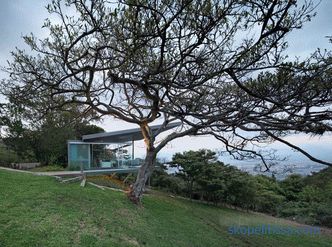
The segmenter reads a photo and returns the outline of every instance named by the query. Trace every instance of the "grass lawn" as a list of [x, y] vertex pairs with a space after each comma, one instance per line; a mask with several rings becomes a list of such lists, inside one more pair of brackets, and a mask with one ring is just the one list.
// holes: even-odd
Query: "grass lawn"
[[49, 177], [43, 177], [0, 170], [0, 246], [14, 247], [19, 246], [108, 246], [150, 246], [157, 247], [167, 246], [188, 247], [200, 246], [204, 247], [215, 246], [304, 246], [332, 246], [332, 236], [326, 232], [319, 235], [292, 236], [274, 235], [232, 235], [228, 233], [228, 227], [234, 225], [289, 225], [289, 222], [268, 216], [242, 212], [225, 208], [221, 208], [174, 198], [161, 194], [155, 193], [144, 196], [143, 206], [139, 207], [129, 202], [123, 193], [109, 190], [104, 191], [89, 185], [82, 189], [78, 183], [70, 184], [62, 184]]

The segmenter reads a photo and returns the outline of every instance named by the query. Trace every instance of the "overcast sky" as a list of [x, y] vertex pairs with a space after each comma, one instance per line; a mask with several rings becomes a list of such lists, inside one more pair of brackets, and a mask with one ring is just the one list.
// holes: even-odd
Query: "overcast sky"
[[[10, 53], [16, 46], [22, 48], [24, 44], [21, 36], [32, 32], [38, 37], [45, 36], [45, 32], [41, 28], [43, 21], [49, 15], [44, 7], [48, 1], [44, 0], [0, 0], [0, 66], [6, 66], [6, 62], [10, 57]], [[292, 57], [297, 56], [304, 58], [318, 48], [331, 50], [331, 45], [326, 37], [332, 35], [332, 0], [322, 0], [320, 4], [316, 9], [317, 15], [311, 22], [306, 24], [303, 29], [295, 31], [288, 36], [289, 46], [288, 54]], [[221, 147], [220, 143], [211, 137], [185, 137], [169, 144], [161, 153], [161, 157], [170, 157], [173, 153], [186, 150], [203, 148], [220, 149]], [[328, 136], [319, 138], [311, 138], [304, 136], [290, 137], [288, 139], [310, 151], [320, 158], [332, 161], [332, 137]], [[111, 119], [105, 119], [103, 123], [99, 123], [106, 131], [110, 131], [123, 129], [131, 127], [138, 127]], [[278, 149], [283, 154], [291, 154], [293, 160], [297, 159], [301, 162], [307, 162], [307, 160], [296, 155], [287, 148], [280, 144], [275, 143], [273, 147]], [[141, 142], [137, 142], [135, 151], [139, 155], [144, 154], [144, 144]], [[4, 74], [0, 72], [0, 77], [4, 77]], [[313, 1], [319, 3], [321, 1], [315, 0]]]

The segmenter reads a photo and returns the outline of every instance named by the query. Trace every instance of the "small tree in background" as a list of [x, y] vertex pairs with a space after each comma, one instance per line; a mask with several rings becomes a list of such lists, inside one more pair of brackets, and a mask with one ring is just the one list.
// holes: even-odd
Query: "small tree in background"
[[178, 175], [184, 179], [187, 183], [187, 191], [191, 199], [192, 197], [194, 183], [197, 183], [198, 179], [203, 173], [205, 167], [212, 163], [216, 161], [216, 153], [205, 149], [197, 151], [190, 151], [182, 153], [176, 153], [173, 157], [171, 163], [173, 167], [178, 167], [179, 169]]
[[105, 131], [98, 126], [89, 124], [89, 120], [96, 118], [92, 112], [82, 114], [79, 107], [75, 106], [67, 107], [61, 111], [57, 110], [47, 112], [39, 117], [34, 115], [30, 115], [30, 111], [33, 111], [35, 107], [30, 105], [29, 110], [23, 105], [8, 103], [5, 108], [8, 113], [4, 122], [5, 131], [2, 140], [5, 145], [17, 154], [17, 162], [27, 161], [28, 162], [37, 161], [47, 165], [59, 164], [64, 165], [67, 163], [67, 141], [71, 139], [81, 139], [82, 135], [103, 132]]

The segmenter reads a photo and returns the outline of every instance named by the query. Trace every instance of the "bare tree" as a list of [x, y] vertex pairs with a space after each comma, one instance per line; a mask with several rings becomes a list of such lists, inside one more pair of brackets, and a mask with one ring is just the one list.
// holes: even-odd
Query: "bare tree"
[[[5, 83], [8, 94], [25, 104], [41, 105], [40, 113], [44, 110], [39, 101], [51, 97], [53, 101], [52, 106], [60, 108], [67, 104], [81, 104], [103, 116], [111, 116], [140, 126], [146, 146], [146, 157], [130, 194], [132, 200], [138, 202], [143, 194], [145, 184], [153, 169], [157, 153], [169, 142], [182, 136], [212, 134], [225, 145], [226, 151], [238, 158], [260, 158], [267, 168], [269, 164], [264, 154], [252, 148], [256, 143], [267, 143], [277, 140], [301, 152], [312, 160], [328, 165], [332, 164], [316, 159], [298, 147], [282, 139], [285, 135], [302, 132], [320, 134], [331, 130], [331, 87], [330, 79], [331, 63], [330, 54], [317, 53], [306, 62], [285, 63], [285, 52], [287, 44], [284, 38], [291, 30], [299, 28], [314, 15], [312, 2], [305, 2], [300, 6], [293, 0], [254, 1], [226, 0], [188, 0], [176, 1], [160, 0], [156, 1], [134, 0], [114, 2], [102, 0], [56, 0], [47, 6], [49, 13], [57, 17], [56, 21], [46, 20], [44, 26], [50, 32], [46, 39], [39, 40], [31, 34], [23, 38], [33, 51], [16, 50], [13, 54], [13, 60], [6, 69], [10, 74], [10, 79]], [[157, 144], [156, 138], [166, 126], [178, 120], [183, 125]], [[150, 126], [155, 120], [163, 120], [162, 128], [152, 133]]]

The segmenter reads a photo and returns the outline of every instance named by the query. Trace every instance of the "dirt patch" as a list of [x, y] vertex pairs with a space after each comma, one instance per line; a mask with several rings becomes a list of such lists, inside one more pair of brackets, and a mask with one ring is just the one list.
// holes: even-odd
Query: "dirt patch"
[[129, 243], [131, 245], [136, 246], [140, 246], [139, 242], [135, 239], [131, 238], [127, 236], [122, 236], [120, 239], [125, 242]]

